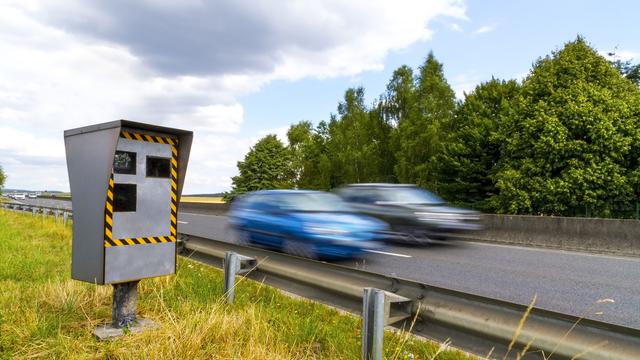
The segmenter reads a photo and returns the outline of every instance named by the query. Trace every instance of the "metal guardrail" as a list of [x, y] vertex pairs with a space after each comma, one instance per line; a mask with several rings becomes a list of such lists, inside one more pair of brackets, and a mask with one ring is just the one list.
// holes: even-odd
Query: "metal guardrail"
[[577, 356], [581, 359], [640, 359], [640, 330], [577, 317], [527, 306], [432, 286], [414, 281], [364, 271], [334, 264], [315, 261], [266, 250], [181, 234], [183, 248], [198, 260], [213, 259], [220, 262], [228, 250], [257, 259], [256, 268], [245, 276], [307, 297], [325, 302], [358, 313], [362, 312], [362, 301], [364, 289], [370, 287], [383, 290], [412, 300], [411, 305], [403, 304], [414, 316], [395, 326], [408, 328], [415, 317], [415, 321], [412, 332], [443, 342], [448, 340], [455, 346], [485, 357], [491, 351], [491, 357], [514, 357], [525, 348], [530, 357], [572, 358]]
[[63, 224], [66, 225], [69, 218], [73, 218], [73, 214], [72, 210], [62, 208], [48, 207], [43, 206], [20, 203], [9, 202], [5, 202], [0, 204], [1, 207], [6, 209], [20, 211], [31, 212], [34, 217], [37, 214], [42, 214], [43, 217], [49, 215], [54, 216], [57, 222], [59, 216], [62, 216]]
[[[400, 301], [397, 306], [386, 310], [386, 323], [390, 324], [399, 319], [407, 319], [406, 312], [412, 313], [409, 320], [402, 320], [394, 325], [441, 342], [450, 341], [453, 346], [487, 357], [514, 357], [525, 349], [527, 354], [524, 358], [548, 358], [613, 359], [630, 360], [640, 359], [640, 330], [577, 317], [550, 311], [433, 286], [414, 281], [288, 255], [276, 252], [183, 234], [179, 234], [179, 243], [190, 257], [221, 266], [228, 250], [256, 259], [255, 267], [244, 276], [323, 302], [361, 314], [364, 288], [377, 288], [411, 302]], [[20, 204], [4, 203], [2, 207], [20, 210], [39, 209], [46, 215], [45, 209], [63, 211], [59, 209]]]

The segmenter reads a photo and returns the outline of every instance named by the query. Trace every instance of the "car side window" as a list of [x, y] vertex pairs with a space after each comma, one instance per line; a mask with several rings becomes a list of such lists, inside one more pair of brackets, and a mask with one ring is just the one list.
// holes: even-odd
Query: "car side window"
[[375, 202], [376, 201], [375, 194], [372, 192], [368, 190], [358, 190], [351, 192], [347, 197], [348, 201], [351, 202], [362, 204], [370, 204]]
[[253, 205], [251, 208], [254, 210], [264, 212], [272, 212], [278, 210], [279, 208], [275, 203], [276, 199], [272, 196], [257, 196], [252, 203]]
[[237, 203], [238, 208], [246, 210], [256, 210], [260, 203], [261, 197], [262, 196], [250, 195], [244, 197], [240, 199], [238, 204]]

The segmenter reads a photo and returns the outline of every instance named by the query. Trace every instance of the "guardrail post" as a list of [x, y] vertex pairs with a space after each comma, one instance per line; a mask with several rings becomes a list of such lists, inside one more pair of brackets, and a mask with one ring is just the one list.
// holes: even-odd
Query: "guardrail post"
[[230, 305], [234, 302], [235, 294], [235, 275], [246, 273], [256, 266], [256, 260], [252, 258], [238, 254], [229, 250], [225, 255], [224, 266], [224, 291], [227, 295], [227, 301]]
[[63, 226], [66, 226], [67, 225], [68, 217], [68, 212], [64, 211], [66, 212], [63, 212]]
[[55, 220], [56, 225], [59, 217], [59, 211], [57, 210], [54, 211], [55, 219]]
[[383, 290], [372, 288], [364, 288], [362, 319], [362, 360], [381, 360], [383, 356], [383, 344], [384, 326], [409, 318], [411, 316], [413, 303], [410, 299]]
[[32, 217], [35, 217], [36, 211], [37, 211], [36, 208], [32, 208]]
[[373, 288], [365, 288], [364, 290], [362, 320], [362, 360], [381, 360], [383, 353], [384, 317], [384, 291]]

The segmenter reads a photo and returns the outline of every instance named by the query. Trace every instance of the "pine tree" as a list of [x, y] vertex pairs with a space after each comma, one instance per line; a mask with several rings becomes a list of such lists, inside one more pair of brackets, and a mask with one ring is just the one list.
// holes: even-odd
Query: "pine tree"
[[428, 170], [429, 163], [441, 150], [441, 127], [446, 126], [451, 120], [455, 106], [455, 94], [445, 79], [442, 68], [442, 64], [437, 61], [433, 53], [429, 53], [425, 62], [420, 68], [420, 72], [416, 80], [415, 109], [398, 121], [397, 140], [398, 148], [396, 154], [396, 161], [395, 172], [399, 182], [412, 183], [438, 191], [436, 181], [432, 173]]

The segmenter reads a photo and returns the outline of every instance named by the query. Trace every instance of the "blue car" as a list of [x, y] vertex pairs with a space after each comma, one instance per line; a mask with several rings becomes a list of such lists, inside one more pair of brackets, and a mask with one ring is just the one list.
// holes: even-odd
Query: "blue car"
[[230, 223], [237, 231], [239, 243], [248, 245], [255, 244], [277, 249], [293, 255], [311, 258], [340, 259], [356, 257], [368, 250], [380, 249], [382, 245], [380, 237], [388, 228], [385, 223], [372, 217], [357, 214], [342, 200], [336, 195], [318, 191], [294, 190], [266, 190], [250, 193], [233, 202], [229, 215]]

